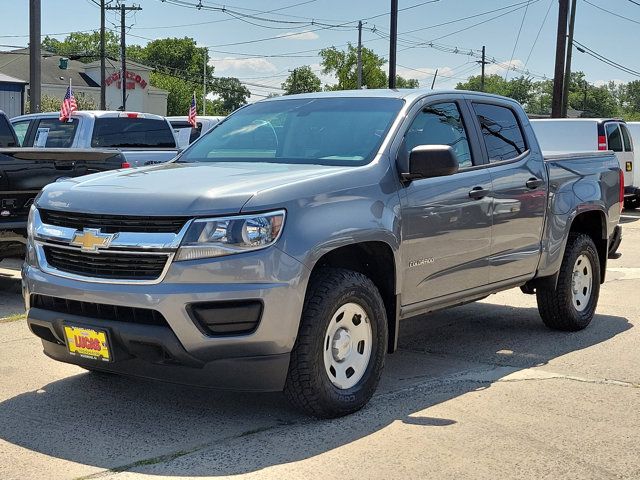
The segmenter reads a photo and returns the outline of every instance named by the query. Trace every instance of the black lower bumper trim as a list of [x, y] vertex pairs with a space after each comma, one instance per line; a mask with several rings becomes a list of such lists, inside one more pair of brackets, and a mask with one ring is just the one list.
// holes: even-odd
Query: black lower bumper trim
[[[104, 321], [49, 311], [32, 307], [28, 312], [27, 322], [32, 332], [42, 339], [44, 353], [55, 360], [119, 374], [141, 377], [174, 383], [221, 389], [251, 391], [279, 391], [283, 389], [288, 369], [290, 354], [285, 354], [224, 358], [204, 362], [188, 353], [170, 328], [113, 321]], [[108, 333], [113, 361], [108, 362], [86, 359], [69, 353], [64, 338], [64, 323], [104, 330]]]

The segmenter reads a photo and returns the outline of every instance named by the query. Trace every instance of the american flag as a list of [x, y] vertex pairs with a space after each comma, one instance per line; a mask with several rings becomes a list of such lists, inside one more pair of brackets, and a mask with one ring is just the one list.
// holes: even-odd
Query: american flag
[[61, 106], [59, 120], [62, 121], [68, 121], [73, 111], [77, 111], [77, 104], [70, 85], [67, 90]]
[[189, 110], [188, 117], [188, 121], [192, 126], [193, 128], [197, 128], [196, 119], [196, 97], [194, 92], [192, 99]]

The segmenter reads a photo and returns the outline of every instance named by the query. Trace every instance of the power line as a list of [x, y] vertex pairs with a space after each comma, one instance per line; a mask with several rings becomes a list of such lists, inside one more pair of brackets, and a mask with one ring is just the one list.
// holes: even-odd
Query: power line
[[[531, 2], [526, 4], [524, 12], [522, 19], [516, 38], [509, 63], [509, 67], [511, 67], [519, 41], [520, 37], [526, 18], [528, 11], [529, 6]], [[505, 81], [508, 79], [509, 69], [505, 73]]]
[[[588, 0], [582, 0], [586, 3], [596, 8], [609, 14], [617, 17], [631, 22], [640, 25], [640, 21], [635, 20], [630, 18], [616, 13], [611, 11], [591, 2]], [[632, 2], [635, 3], [637, 2]]]
[[525, 67], [527, 66], [530, 59], [539, 39], [541, 33], [545, 25], [550, 12], [551, 8], [553, 5], [555, 0], [550, 0], [547, 10], [537, 34], [531, 48], [524, 65]]
[[591, 49], [590, 48], [574, 39], [573, 43], [576, 45], [578, 50], [582, 53], [589, 55], [606, 64], [613, 67], [630, 74], [635, 76], [640, 77], [640, 72], [630, 68], [618, 63]]

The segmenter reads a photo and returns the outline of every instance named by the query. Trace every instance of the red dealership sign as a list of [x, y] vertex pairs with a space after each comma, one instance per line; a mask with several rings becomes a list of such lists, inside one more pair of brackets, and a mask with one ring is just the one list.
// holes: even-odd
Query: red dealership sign
[[[134, 89], [137, 83], [143, 89], [147, 87], [147, 83], [140, 75], [130, 71], [126, 71], [125, 74], [126, 85], [126, 89]], [[121, 72], [119, 71], [108, 76], [105, 80], [105, 85], [109, 87], [112, 83], [116, 82], [117, 88], [121, 88]]]

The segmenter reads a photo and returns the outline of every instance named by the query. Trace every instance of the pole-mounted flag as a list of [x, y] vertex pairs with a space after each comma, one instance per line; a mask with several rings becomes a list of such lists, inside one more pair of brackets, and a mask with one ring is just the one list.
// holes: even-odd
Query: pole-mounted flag
[[194, 91], [193, 95], [189, 110], [188, 117], [188, 121], [192, 126], [193, 128], [197, 128], [196, 115], [196, 96]]
[[61, 106], [59, 120], [61, 121], [65, 121], [69, 120], [72, 113], [77, 110], [77, 105], [71, 86], [71, 79], [68, 87]]

